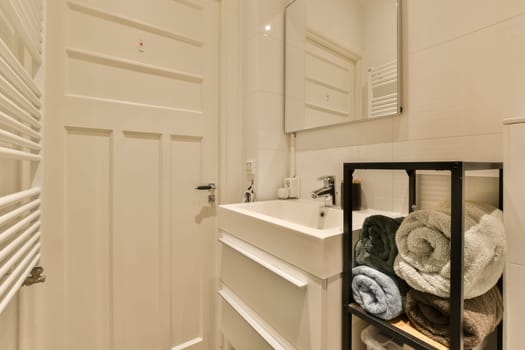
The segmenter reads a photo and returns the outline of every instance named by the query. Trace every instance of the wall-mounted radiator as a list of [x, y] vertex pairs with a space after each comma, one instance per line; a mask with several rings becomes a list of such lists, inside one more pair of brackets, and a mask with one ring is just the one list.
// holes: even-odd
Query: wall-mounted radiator
[[384, 64], [368, 68], [368, 115], [370, 118], [394, 115], [398, 113], [398, 93], [397, 89], [398, 85], [397, 66], [397, 60], [395, 60]]
[[0, 314], [4, 310], [16, 294], [40, 259], [40, 199], [41, 189], [33, 184], [41, 158], [42, 104], [42, 91], [35, 77], [39, 75], [42, 59], [42, 0], [0, 0], [0, 165], [0, 226]]

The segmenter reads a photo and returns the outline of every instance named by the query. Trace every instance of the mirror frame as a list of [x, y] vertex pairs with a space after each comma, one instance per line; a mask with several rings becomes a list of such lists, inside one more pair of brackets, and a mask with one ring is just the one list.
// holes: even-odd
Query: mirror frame
[[284, 12], [284, 22], [283, 55], [284, 59], [283, 72], [283, 126], [285, 134], [294, 134], [298, 132], [318, 129], [332, 127], [345, 124], [363, 122], [388, 118], [399, 116], [403, 113], [403, 37], [402, 39], [403, 31], [402, 15], [403, 7], [403, 0], [396, 0], [397, 14], [397, 41], [396, 45], [397, 49], [397, 90], [398, 96], [396, 113], [372, 118], [363, 118], [346, 121], [319, 126], [294, 130], [286, 130], [286, 63], [287, 39], [286, 18], [288, 9], [296, 0], [291, 0], [285, 5]]

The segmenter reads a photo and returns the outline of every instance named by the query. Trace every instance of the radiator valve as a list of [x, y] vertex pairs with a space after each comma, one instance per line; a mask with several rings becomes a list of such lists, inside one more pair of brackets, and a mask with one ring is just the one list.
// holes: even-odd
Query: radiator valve
[[40, 266], [36, 266], [31, 270], [30, 274], [26, 279], [23, 285], [26, 286], [30, 286], [34, 284], [41, 283], [45, 282], [46, 278], [46, 276], [41, 274], [44, 272], [44, 268]]

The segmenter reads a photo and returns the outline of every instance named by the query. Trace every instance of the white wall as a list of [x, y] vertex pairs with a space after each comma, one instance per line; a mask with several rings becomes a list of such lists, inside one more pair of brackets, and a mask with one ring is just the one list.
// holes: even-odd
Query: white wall
[[[319, 175], [334, 174], [341, 178], [343, 161], [388, 161], [445, 160], [502, 161], [502, 118], [525, 114], [525, 83], [525, 52], [522, 34], [525, 30], [525, 3], [518, 0], [507, 0], [504, 4], [486, 0], [480, 1], [471, 0], [459, 2], [451, 0], [441, 1], [422, 0], [418, 1], [404, 1], [403, 16], [403, 53], [404, 113], [399, 117], [365, 121], [306, 131], [297, 133], [297, 158], [298, 174], [302, 179], [303, 197], [320, 184], [316, 179]], [[258, 199], [274, 198], [276, 189], [287, 172], [287, 141], [282, 131], [283, 28], [284, 0], [271, 0], [265, 1], [247, 0], [241, 2], [242, 57], [243, 111], [242, 159], [257, 159]], [[385, 176], [378, 181], [385, 184], [368, 190], [368, 202], [376, 206], [390, 208], [403, 207], [405, 193], [403, 177]], [[272, 25], [271, 33], [264, 33], [264, 26], [267, 22]], [[395, 198], [390, 197], [392, 186], [396, 192]]]
[[[401, 117], [350, 124], [299, 133], [297, 139], [298, 152], [297, 156], [298, 172], [303, 177], [303, 195], [316, 184], [315, 177], [322, 173], [334, 173], [340, 176], [342, 161], [402, 161], [449, 160], [502, 161], [502, 118], [510, 116], [525, 114], [525, 100], [519, 98], [525, 92], [523, 86], [525, 50], [523, 45], [525, 25], [525, 3], [518, 1], [507, 1], [504, 6], [488, 1], [464, 1], [460, 3], [449, 0], [439, 2], [431, 1], [405, 1], [403, 14], [404, 26], [404, 112]], [[388, 185], [372, 194], [370, 200], [377, 206], [398, 207], [403, 191], [390, 201], [386, 202], [391, 192], [386, 187], [398, 188], [401, 181], [384, 174], [380, 182]]]
[[341, 46], [361, 55], [364, 48], [362, 30], [362, 21], [361, 8], [359, 0], [330, 0], [330, 6], [326, 6], [326, 0], [305, 0], [306, 8], [306, 24], [307, 28], [327, 38], [329, 38]]
[[[288, 140], [284, 134], [283, 109], [283, 27], [285, 0], [242, 0], [241, 5], [241, 18], [242, 76], [243, 124], [242, 131], [243, 139], [242, 160], [256, 159], [255, 179], [257, 200], [275, 198], [277, 188], [282, 186], [282, 179], [287, 176], [288, 162]], [[248, 180], [245, 175], [243, 190], [247, 187]], [[271, 25], [271, 30], [265, 31], [265, 25]]]

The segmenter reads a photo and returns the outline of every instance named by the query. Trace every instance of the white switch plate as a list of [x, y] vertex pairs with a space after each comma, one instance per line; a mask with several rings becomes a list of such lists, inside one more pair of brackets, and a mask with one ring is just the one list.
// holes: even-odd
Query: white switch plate
[[245, 170], [248, 176], [249, 175], [255, 175], [256, 160], [246, 160], [245, 165]]

